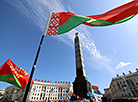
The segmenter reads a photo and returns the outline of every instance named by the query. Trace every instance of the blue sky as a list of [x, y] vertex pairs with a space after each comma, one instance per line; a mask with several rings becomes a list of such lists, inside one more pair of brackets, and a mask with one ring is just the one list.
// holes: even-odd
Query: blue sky
[[[133, 73], [138, 66], [138, 46], [137, 48], [138, 40], [138, 16], [136, 16], [128, 21], [124, 23], [116, 25], [105, 27], [91, 27], [84, 25], [80, 25], [74, 29], [67, 33], [57, 36], [45, 37], [43, 43], [33, 78], [34, 80], [36, 79], [57, 81], [67, 81], [74, 82], [76, 76], [74, 40], [76, 32], [79, 32], [79, 35], [81, 42], [86, 72], [86, 75], [91, 84], [99, 86], [101, 92], [104, 92], [104, 88], [108, 88], [110, 84], [112, 77], [116, 77], [116, 74], [122, 75], [123, 72], [127, 74], [130, 69]], [[76, 14], [84, 16], [99, 14], [103, 13], [116, 7], [131, 1], [132, 0], [113, 0], [110, 3], [109, 0], [62, 0], [5, 0], [1, 0], [0, 3], [0, 63], [1, 65], [9, 58], [19, 66], [25, 70], [30, 74], [31, 70], [35, 57], [38, 47], [48, 16], [50, 12], [66, 11], [70, 11]], [[0, 89], [4, 89], [11, 84], [9, 84], [4, 82], [0, 82]]]

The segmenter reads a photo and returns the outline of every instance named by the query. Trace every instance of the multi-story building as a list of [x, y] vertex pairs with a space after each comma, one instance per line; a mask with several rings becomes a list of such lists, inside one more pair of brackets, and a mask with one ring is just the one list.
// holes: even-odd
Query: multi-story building
[[106, 96], [108, 100], [123, 99], [136, 99], [134, 98], [138, 97], [138, 69], [136, 69], [136, 72], [132, 73], [133, 72], [129, 71], [129, 74], [122, 73], [124, 74], [121, 76], [120, 77], [117, 73], [117, 77], [112, 78], [112, 80], [110, 84], [110, 87], [107, 89], [105, 89], [105, 96]]
[[0, 93], [3, 94], [4, 94], [5, 90], [6, 89], [0, 89]]
[[[3, 95], [5, 91], [5, 89], [0, 89], [0, 94]], [[0, 100], [2, 97], [4, 96], [0, 96]]]
[[23, 91], [19, 91], [19, 88], [14, 86], [10, 86], [6, 88], [5, 91], [4, 96], [3, 94], [3, 99], [1, 99], [5, 102], [6, 101], [12, 101], [16, 100], [21, 101], [24, 95], [24, 92]]
[[47, 101], [49, 100], [54, 102], [57, 101], [61, 100], [65, 100], [65, 99], [69, 101], [69, 100], [66, 96], [66, 94], [69, 95], [69, 92], [72, 91], [73, 91], [73, 85], [69, 82], [70, 83], [66, 82], [57, 82], [53, 83], [47, 82], [34, 81], [34, 83], [31, 87], [31, 91], [30, 89], [29, 94], [27, 100], [30, 102], [39, 101], [39, 102], [43, 101]]
[[[42, 80], [43, 81], [37, 80], [39, 81], [35, 80], [34, 82], [35, 83], [31, 85], [29, 91], [27, 99], [27, 102], [35, 102], [37, 101], [42, 102], [50, 100], [51, 101], [55, 102], [56, 101], [60, 101], [58, 100], [62, 101], [64, 100], [69, 101], [69, 99], [66, 95], [66, 93], [69, 97], [69, 92], [71, 91], [72, 93], [73, 89], [73, 85], [69, 82], [60, 81], [60, 82], [55, 81], [54, 84], [51, 80], [50, 83], [48, 80], [47, 82]], [[19, 88], [14, 86], [10, 86], [5, 89], [5, 92], [3, 96], [3, 101], [13, 101], [15, 100], [22, 101], [23, 97], [25, 92], [23, 91], [19, 91]]]

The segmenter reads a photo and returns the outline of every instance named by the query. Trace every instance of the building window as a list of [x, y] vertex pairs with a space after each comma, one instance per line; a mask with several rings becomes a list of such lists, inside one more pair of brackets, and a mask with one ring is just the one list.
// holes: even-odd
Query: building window
[[119, 91], [122, 92], [122, 90]]

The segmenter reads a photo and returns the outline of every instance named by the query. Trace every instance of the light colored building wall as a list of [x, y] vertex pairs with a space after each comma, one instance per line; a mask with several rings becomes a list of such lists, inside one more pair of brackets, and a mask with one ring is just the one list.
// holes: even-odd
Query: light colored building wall
[[[69, 100], [66, 96], [65, 94], [68, 94], [69, 95], [70, 90], [72, 93], [73, 89], [73, 85], [70, 83], [52, 83], [52, 82], [50, 83], [46, 82], [34, 81], [34, 84], [29, 87], [31, 87], [28, 94], [27, 101], [32, 102], [39, 101], [39, 102], [48, 100], [49, 99], [50, 101], [54, 101], [65, 100], [65, 99], [69, 101]], [[17, 99], [18, 98], [20, 100], [22, 100], [25, 92], [23, 91], [19, 91], [19, 88], [14, 86], [10, 86], [6, 88], [5, 91], [4, 95], [3, 96], [3, 101], [13, 101]], [[64, 97], [63, 99], [61, 96], [61, 95]]]
[[0, 93], [3, 94], [4, 94], [5, 90], [6, 89], [0, 89]]
[[3, 101], [13, 101], [17, 99], [18, 98], [20, 100], [22, 100], [24, 93], [23, 91], [19, 91], [19, 88], [14, 86], [10, 86], [6, 88], [5, 91], [4, 95], [3, 96]]
[[121, 98], [123, 99], [132, 98], [132, 99], [136, 97], [138, 97], [138, 73], [137, 71], [133, 73], [129, 71], [129, 74], [124, 74], [124, 72], [122, 76], [117, 75], [119, 76], [112, 78], [112, 80], [110, 84], [110, 86], [108, 90], [105, 90], [105, 95], [108, 99], [112, 98], [110, 99], [121, 99]]
[[65, 98], [67, 98], [66, 97], [65, 93], [69, 95], [69, 92], [72, 91], [73, 91], [73, 85], [69, 83], [50, 83], [42, 82], [34, 81], [34, 83], [31, 88], [31, 91], [29, 92], [28, 101], [42, 101], [49, 100], [53, 101], [64, 100], [62, 97], [61, 99], [61, 95]]
[[[0, 89], [0, 93], [3, 94], [4, 94], [5, 90], [6, 89]], [[0, 96], [0, 98], [1, 100], [3, 96]]]

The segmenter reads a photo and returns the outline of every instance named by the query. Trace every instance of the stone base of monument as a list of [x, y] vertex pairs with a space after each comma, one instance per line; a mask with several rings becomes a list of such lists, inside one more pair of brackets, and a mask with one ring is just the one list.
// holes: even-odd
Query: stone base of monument
[[[92, 93], [91, 88], [91, 83], [89, 82], [85, 76], [79, 76], [77, 77], [76, 77], [74, 82], [73, 83], [73, 88], [74, 94], [79, 96], [80, 97], [84, 99], [84, 98], [89, 99], [91, 98], [87, 96], [87, 93]], [[72, 101], [77, 100], [78, 100], [77, 97], [76, 95], [76, 97], [72, 96], [71, 99]]]

